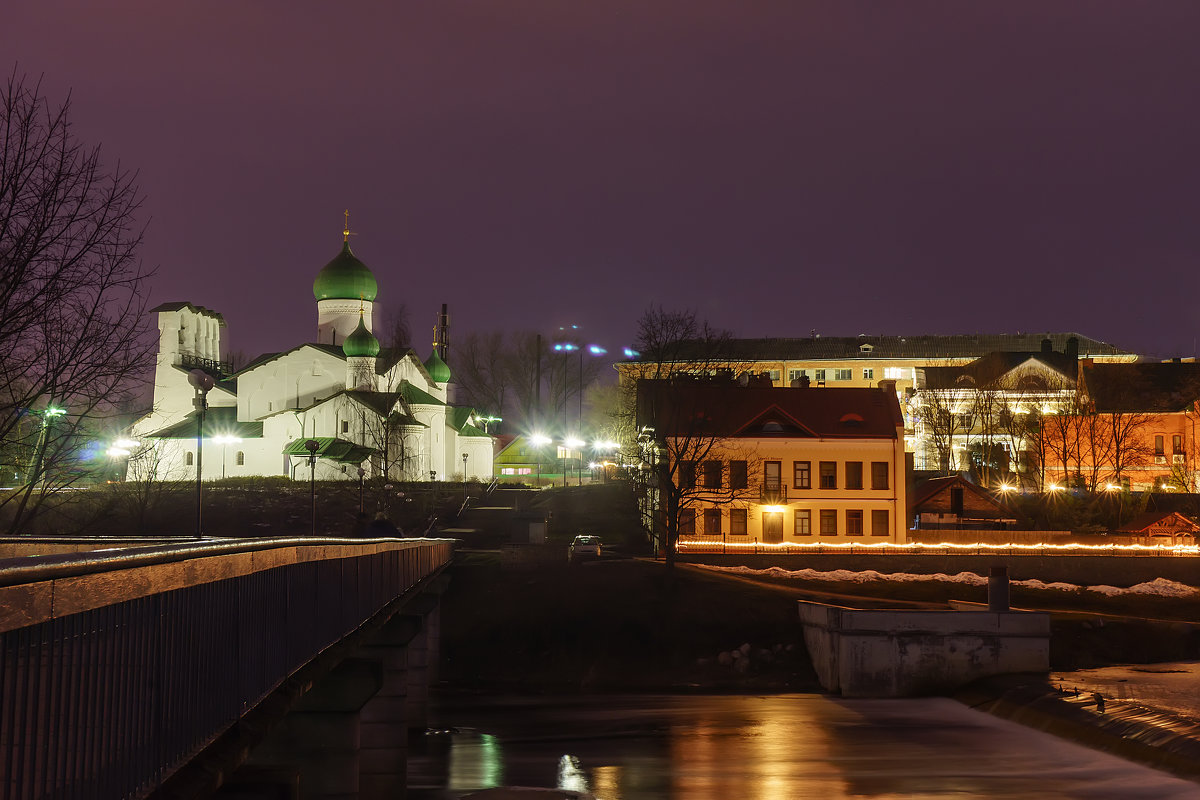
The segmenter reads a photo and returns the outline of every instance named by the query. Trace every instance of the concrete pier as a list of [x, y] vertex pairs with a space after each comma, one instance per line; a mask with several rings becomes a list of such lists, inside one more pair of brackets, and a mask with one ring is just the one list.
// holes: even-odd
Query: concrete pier
[[1049, 673], [1050, 615], [1041, 612], [880, 610], [855, 609], [799, 600], [799, 613], [809, 654], [821, 684], [827, 690], [848, 697], [905, 697], [947, 693], [981, 678], [1012, 673]]

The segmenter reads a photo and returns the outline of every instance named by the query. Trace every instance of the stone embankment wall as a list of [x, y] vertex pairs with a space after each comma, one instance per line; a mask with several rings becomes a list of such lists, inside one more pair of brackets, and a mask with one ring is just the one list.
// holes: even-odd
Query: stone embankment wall
[[847, 697], [897, 697], [943, 694], [985, 677], [1015, 673], [1048, 673], [1049, 667], [1050, 614], [1031, 612], [872, 610], [848, 608], [799, 600], [799, 611], [807, 648], [822, 687]]

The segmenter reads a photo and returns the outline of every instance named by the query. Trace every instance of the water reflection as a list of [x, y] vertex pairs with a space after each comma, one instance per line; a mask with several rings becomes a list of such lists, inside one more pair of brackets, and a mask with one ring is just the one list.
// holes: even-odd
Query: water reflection
[[951, 700], [846, 701], [815, 695], [758, 696], [621, 696], [490, 700], [485, 703], [445, 704], [436, 712], [442, 725], [472, 725], [447, 736], [429, 738], [429, 749], [410, 758], [410, 798], [452, 798], [469, 791], [506, 785], [550, 787], [590, 793], [602, 800], [722, 800], [735, 797], [762, 800], [943, 797], [1054, 797], [1135, 800], [1200, 798], [1199, 786], [971, 710]]

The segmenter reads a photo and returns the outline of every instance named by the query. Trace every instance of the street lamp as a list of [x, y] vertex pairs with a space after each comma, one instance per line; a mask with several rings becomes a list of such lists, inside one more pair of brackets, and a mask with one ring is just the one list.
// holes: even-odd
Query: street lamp
[[551, 442], [550, 438], [541, 433], [534, 433], [529, 438], [529, 442], [535, 449], [537, 455], [538, 465], [538, 485], [541, 486], [542, 474], [542, 447]]
[[363, 492], [364, 488], [364, 481], [366, 470], [360, 465], [357, 469], [357, 473], [359, 480], [359, 485], [360, 515], [364, 513], [364, 496]]
[[463, 469], [463, 478], [464, 484], [467, 480], [467, 471], [468, 453], [462, 453]]
[[226, 478], [227, 448], [228, 443], [240, 443], [242, 440], [238, 437], [230, 435], [219, 435], [212, 438], [215, 443], [222, 444], [222, 479]]
[[189, 372], [188, 380], [195, 390], [193, 403], [197, 413], [196, 491], [196, 519], [195, 534], [198, 539], [202, 536], [202, 450], [204, 423], [207, 407], [207, 394], [215, 384], [213, 377], [201, 369], [194, 369]]
[[309, 452], [310, 480], [311, 512], [311, 535], [315, 537], [316, 531], [316, 513], [315, 490], [315, 463], [320, 445], [318, 441], [311, 439], [306, 441], [304, 447]]
[[[582, 486], [582, 452], [585, 442], [577, 438], [572, 437], [564, 440], [564, 445], [568, 450], [568, 452], [574, 451], [579, 453], [578, 480], [578, 485]], [[565, 467], [564, 469], [564, 487], [566, 485]]]

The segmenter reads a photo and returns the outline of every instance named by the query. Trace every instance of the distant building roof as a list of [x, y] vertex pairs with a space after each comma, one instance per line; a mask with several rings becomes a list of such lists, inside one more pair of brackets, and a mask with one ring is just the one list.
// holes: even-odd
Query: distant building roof
[[985, 355], [967, 364], [958, 366], [928, 366], [921, 369], [925, 377], [921, 388], [942, 389], [981, 388], [994, 386], [1015, 369], [1028, 362], [1035, 361], [1059, 375], [1063, 384], [1074, 386], [1077, 374], [1077, 359], [1064, 353], [1053, 352], [997, 351]]
[[1083, 389], [1097, 411], [1103, 413], [1165, 413], [1185, 411], [1200, 398], [1200, 363], [1189, 362], [1092, 363], [1082, 365]]
[[870, 388], [785, 388], [757, 385], [743, 386], [734, 381], [673, 379], [669, 380], [642, 380], [638, 382], [638, 425], [654, 425], [659, 436], [707, 435], [724, 437], [771, 438], [822, 437], [827, 438], [896, 438], [903, 421], [895, 391]]
[[[935, 359], [940, 358], [973, 359], [995, 351], [1035, 352], [1041, 350], [1043, 340], [1049, 339], [1053, 350], [1064, 352], [1072, 338], [1077, 340], [1079, 357], [1135, 356], [1110, 344], [1075, 333], [992, 334], [830, 337], [731, 339], [715, 344], [720, 350], [719, 358], [732, 361], [840, 360], [861, 358], [882, 359]], [[712, 359], [712, 342], [696, 342], [673, 347], [675, 360]], [[633, 361], [655, 361], [653, 354], [644, 353]]]

